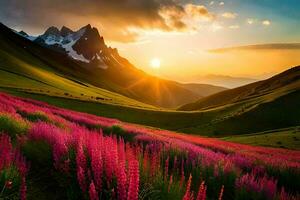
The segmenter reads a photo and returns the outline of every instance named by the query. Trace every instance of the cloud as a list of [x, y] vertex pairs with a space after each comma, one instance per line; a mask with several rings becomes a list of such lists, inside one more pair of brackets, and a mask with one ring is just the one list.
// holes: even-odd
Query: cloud
[[166, 32], [178, 31], [180, 32], [193, 30], [196, 26], [189, 23], [195, 20], [204, 19], [212, 20], [214, 16], [205, 6], [193, 4], [187, 4], [185, 0], [74, 0], [42, 0], [38, 1], [34, 0], [0, 0], [0, 19], [5, 23], [12, 27], [20, 26], [25, 29], [35, 32], [41, 32], [51, 25], [60, 26], [66, 25], [74, 29], [78, 28], [89, 23], [99, 28], [101, 33], [109, 40], [126, 42], [135, 41], [139, 36], [138, 30], [158, 30]]
[[166, 24], [170, 31], [172, 30], [183, 31], [187, 29], [187, 25], [183, 22], [183, 19], [186, 15], [184, 8], [180, 6], [175, 6], [175, 5], [173, 6], [166, 6], [161, 8], [159, 12], [159, 15], [162, 16], [165, 21]]
[[199, 18], [205, 19], [212, 20], [216, 17], [211, 13], [210, 13], [206, 7], [202, 5], [187, 4], [185, 7], [185, 12], [190, 16], [195, 19], [201, 19]]
[[262, 23], [264, 26], [268, 26], [272, 24], [271, 23], [269, 20], [266, 20], [262, 21]]
[[255, 20], [256, 19], [249, 18], [246, 20], [247, 24], [251, 24], [250, 25], [254, 24]]
[[211, 1], [209, 4], [210, 6], [214, 5], [214, 1]]
[[202, 21], [211, 21], [215, 19], [215, 18], [214, 14], [210, 13], [206, 7], [202, 5], [188, 4], [187, 4], [183, 6], [176, 5], [170, 6], [165, 6], [161, 8], [159, 12], [160, 16], [162, 16], [165, 21], [167, 26], [170, 27], [170, 31], [176, 30], [177, 31], [193, 31], [197, 29], [198, 28], [193, 25], [197, 23], [195, 22]]
[[272, 44], [261, 44], [255, 45], [241, 46], [224, 48], [216, 49], [209, 50], [209, 52], [216, 53], [223, 53], [231, 51], [242, 50], [300, 50], [300, 43], [276, 43]]
[[222, 14], [222, 17], [229, 19], [233, 19], [237, 17], [237, 14], [232, 12], [226, 12]]
[[223, 2], [220, 2], [219, 5], [222, 6], [226, 3]]
[[216, 32], [224, 28], [223, 27], [223, 26], [218, 23], [213, 23], [210, 28], [212, 30], [210, 31]]
[[231, 29], [239, 29], [239, 25], [232, 25], [228, 27]]

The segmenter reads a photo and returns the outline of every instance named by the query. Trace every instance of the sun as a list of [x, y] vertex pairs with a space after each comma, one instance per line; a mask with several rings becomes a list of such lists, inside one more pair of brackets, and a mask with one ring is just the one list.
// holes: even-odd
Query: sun
[[151, 61], [151, 67], [155, 69], [159, 69], [161, 65], [161, 63], [160, 59], [156, 58], [153, 58]]

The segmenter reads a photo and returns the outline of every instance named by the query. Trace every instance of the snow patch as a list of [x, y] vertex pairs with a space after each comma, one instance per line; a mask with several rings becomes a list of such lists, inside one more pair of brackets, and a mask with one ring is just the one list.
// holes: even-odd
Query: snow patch
[[26, 38], [30, 40], [30, 41], [34, 41], [37, 37], [38, 36], [27, 36]]
[[97, 59], [102, 61], [101, 57], [97, 54], [99, 53], [96, 53], [96, 55]]
[[14, 30], [12, 31], [23, 37], [31, 41], [35, 40], [37, 37], [36, 36], [32, 36], [28, 35], [27, 36], [20, 33], [15, 30], [11, 29]]
[[43, 38], [46, 44], [48, 45], [61, 44], [64, 38], [61, 36], [49, 35], [45, 38]]
[[68, 55], [70, 57], [76, 60], [82, 61], [83, 62], [88, 63], [91, 61], [87, 59], [81, 54], [79, 55], [73, 48], [72, 46], [82, 37], [86, 30], [87, 29], [83, 28], [78, 31], [74, 33], [71, 33], [64, 37], [63, 36], [49, 35], [45, 36], [41, 36], [44, 40], [47, 45], [59, 45], [63, 48], [64, 48]]
[[66, 51], [70, 57], [76, 60], [79, 60], [83, 62], [89, 63], [91, 61], [87, 59], [81, 54], [80, 55], [78, 54], [77, 53], [72, 47], [77, 41], [78, 40], [73, 40], [73, 41], [68, 43], [64, 45], [61, 46], [66, 50]]
[[97, 60], [101, 61], [103, 64], [104, 65], [99, 65], [97, 66], [102, 69], [106, 69], [109, 67], [103, 62], [102, 58], [97, 54], [99, 53], [96, 53]]

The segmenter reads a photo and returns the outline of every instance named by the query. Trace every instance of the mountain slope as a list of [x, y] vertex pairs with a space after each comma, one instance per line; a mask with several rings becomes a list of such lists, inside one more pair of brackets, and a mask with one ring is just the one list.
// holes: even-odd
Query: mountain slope
[[42, 93], [53, 96], [61, 96], [83, 100], [120, 105], [148, 108], [154, 109], [154, 107], [137, 101], [113, 92], [93, 86], [82, 79], [74, 78], [71, 72], [75, 70], [77, 74], [85, 75], [80, 66], [71, 61], [66, 61], [67, 65], [63, 65], [64, 57], [50, 50], [44, 48], [14, 33], [4, 26], [0, 25], [0, 86], [6, 88], [13, 88], [22, 90], [33, 93]]
[[241, 77], [236, 77], [220, 75], [210, 74], [211, 75], [201, 76], [197, 76], [193, 77], [193, 79], [200, 83], [205, 83], [214, 85], [218, 85], [230, 88], [234, 88], [242, 86], [248, 84], [258, 81], [254, 79]]
[[[199, 100], [193, 103], [187, 104], [179, 108], [179, 110], [200, 110], [222, 106], [243, 101], [251, 99], [256, 99], [260, 97], [264, 97], [264, 96], [272, 93], [274, 97], [284, 95], [295, 90], [300, 90], [300, 66], [290, 69], [269, 79], [257, 82], [233, 89], [228, 90], [206, 97]], [[266, 98], [265, 101], [269, 101]]]
[[245, 144], [259, 146], [264, 146], [280, 148], [286, 148], [291, 149], [300, 150], [300, 127], [295, 126], [297, 127], [292, 127], [281, 129], [271, 130], [263, 132], [248, 134], [235, 136], [231, 136], [223, 138], [221, 139], [228, 141]]
[[100, 87], [118, 93], [145, 103], [161, 107], [174, 108], [186, 103], [192, 102], [203, 96], [207, 96], [210, 92], [206, 93], [205, 89], [214, 90], [214, 86], [208, 85], [200, 92], [192, 88], [188, 88], [183, 84], [158, 78], [150, 75], [138, 69], [127, 60], [119, 55], [118, 50], [107, 46], [104, 41], [103, 37], [101, 37], [97, 29], [88, 25], [75, 32], [66, 27], [62, 27], [60, 30], [54, 27], [50, 27], [45, 33], [35, 38], [31, 37], [24, 33], [19, 35], [29, 39], [42, 46], [52, 50], [53, 52], [41, 55], [39, 52], [32, 51], [32, 53], [41, 58], [49, 60], [49, 62], [56, 60], [59, 64], [54, 67], [73, 77], [79, 78], [97, 87]]
[[194, 91], [192, 92], [196, 93], [202, 97], [208, 96], [219, 92], [227, 90], [227, 88], [219, 86], [217, 86], [206, 84], [201, 84], [189, 83], [187, 84], [183, 84], [183, 88], [184, 87], [189, 90]]

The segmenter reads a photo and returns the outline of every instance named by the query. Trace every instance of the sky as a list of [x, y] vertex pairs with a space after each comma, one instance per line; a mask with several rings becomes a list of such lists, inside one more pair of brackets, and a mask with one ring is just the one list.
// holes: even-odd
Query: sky
[[[211, 74], [253, 78], [260, 79], [268, 77], [296, 65], [300, 65], [300, 0], [177, 0], [39, 0], [0, 0], [0, 22], [19, 30], [23, 30], [28, 33], [34, 35], [42, 34], [50, 25], [60, 27], [64, 25], [76, 30], [87, 24], [97, 27], [105, 39], [106, 43], [119, 49], [120, 54], [129, 59], [133, 64], [147, 72], [163, 77], [184, 82], [201, 82], [201, 78]], [[157, 62], [155, 67], [153, 61]]]

